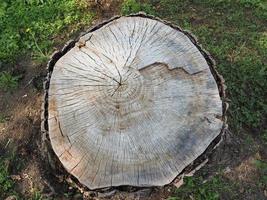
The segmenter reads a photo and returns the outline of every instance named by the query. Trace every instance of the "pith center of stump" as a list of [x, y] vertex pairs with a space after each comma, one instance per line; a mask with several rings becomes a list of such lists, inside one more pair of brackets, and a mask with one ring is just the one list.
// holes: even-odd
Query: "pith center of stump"
[[107, 79], [107, 86], [99, 86], [98, 90], [103, 91], [103, 95], [102, 95], [94, 102], [97, 102], [97, 107], [96, 116], [100, 119], [105, 119], [100, 123], [99, 121], [99, 126], [102, 130], [109, 131], [104, 134], [120, 134], [124, 132], [128, 129], [134, 128], [144, 117], [149, 116], [152, 111], [147, 108], [153, 107], [151, 99], [153, 98], [153, 88], [149, 84], [149, 79], [143, 76], [138, 70], [131, 68], [123, 68], [117, 67], [118, 70], [114, 70], [115, 75]]
[[125, 68], [127, 69], [118, 69], [117, 72], [117, 76], [110, 77], [108, 81], [107, 86], [103, 89], [101, 85], [99, 89], [99, 90], [103, 90], [104, 94], [104, 98], [112, 104], [114, 103], [118, 105], [118, 104], [122, 106], [129, 106], [129, 102], [135, 102], [140, 101], [141, 104], [142, 102], [142, 97], [144, 97], [144, 89], [147, 87], [145, 81], [143, 77], [138, 70], [130, 68]]
[[[111, 97], [113, 97], [116, 93], [117, 95], [115, 96], [119, 97], [121, 93], [125, 92], [129, 92], [132, 93], [132, 91], [126, 91], [130, 89], [131, 89], [132, 85], [133, 87], [137, 84], [135, 82], [140, 80], [137, 79], [139, 75], [140, 76], [137, 72], [134, 72], [134, 69], [127, 68], [129, 69], [125, 70], [122, 70], [120, 73], [119, 69], [117, 72], [118, 74], [119, 75], [114, 78], [112, 78], [114, 85], [111, 85], [112, 87], [113, 92], [111, 92]], [[110, 90], [110, 88], [106, 88], [109, 90]]]

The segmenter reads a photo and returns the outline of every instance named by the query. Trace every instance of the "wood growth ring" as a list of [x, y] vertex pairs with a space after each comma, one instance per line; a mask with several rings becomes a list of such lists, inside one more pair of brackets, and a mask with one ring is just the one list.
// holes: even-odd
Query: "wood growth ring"
[[178, 28], [158, 19], [140, 14], [130, 16], [116, 17], [87, 32], [76, 43], [72, 42], [49, 62], [50, 71], [45, 85], [46, 91], [44, 121], [45, 130], [48, 132], [49, 140], [56, 155], [67, 171], [81, 183], [91, 189], [123, 185], [138, 186], [161, 186], [169, 183], [205, 151], [216, 137], [220, 136], [225, 125], [224, 115], [225, 107], [221, 99], [224, 95], [224, 89], [220, 77], [212, 67], [209, 58], [189, 35]]

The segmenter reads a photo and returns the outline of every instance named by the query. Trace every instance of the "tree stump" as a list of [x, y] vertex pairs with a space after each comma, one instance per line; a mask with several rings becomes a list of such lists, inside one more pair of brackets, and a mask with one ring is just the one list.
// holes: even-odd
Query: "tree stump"
[[82, 36], [76, 42], [70, 42], [63, 50], [55, 53], [48, 65], [49, 69], [47, 81], [45, 85], [46, 91], [44, 109], [44, 128], [48, 135], [53, 151], [68, 173], [76, 177], [79, 182], [91, 189], [125, 185], [136, 186], [162, 186], [171, 182], [189, 165], [196, 167], [193, 163], [210, 146], [214, 147], [223, 132], [225, 125], [224, 85], [222, 80], [215, 70], [211, 59], [207, 53], [200, 48], [196, 41], [190, 34], [171, 24], [154, 17], [141, 14], [126, 16], [118, 16], [95, 27]]

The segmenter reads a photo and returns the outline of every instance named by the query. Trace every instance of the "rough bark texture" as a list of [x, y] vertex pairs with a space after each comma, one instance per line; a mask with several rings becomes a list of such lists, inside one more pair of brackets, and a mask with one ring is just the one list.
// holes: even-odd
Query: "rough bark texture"
[[52, 146], [53, 150], [67, 171], [90, 189], [124, 185], [139, 186], [160, 186], [170, 183], [182, 172], [190, 171], [197, 167], [206, 157], [202, 154], [213, 149], [220, 140], [226, 126], [225, 112], [228, 106], [224, 101], [225, 96], [223, 81], [214, 68], [214, 62], [207, 53], [203, 51], [192, 36], [179, 28], [157, 18], [141, 14], [124, 17], [117, 16], [91, 29], [76, 42], [72, 41], [65, 46], [62, 51], [55, 53], [48, 65], [49, 72], [45, 87], [46, 91], [43, 118], [43, 130], [45, 138]]

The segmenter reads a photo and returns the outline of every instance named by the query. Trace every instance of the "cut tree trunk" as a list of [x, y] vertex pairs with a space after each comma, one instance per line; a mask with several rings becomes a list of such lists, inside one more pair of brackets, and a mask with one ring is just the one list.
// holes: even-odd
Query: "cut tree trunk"
[[95, 27], [79, 38], [77, 42], [70, 42], [62, 51], [55, 53], [49, 64], [49, 72], [47, 81], [45, 85], [46, 90], [44, 120], [44, 126], [49, 138], [53, 151], [68, 173], [76, 177], [79, 182], [91, 189], [123, 185], [138, 186], [161, 186], [170, 183], [189, 165], [196, 167], [192, 163], [209, 148], [214, 147], [221, 136], [225, 127], [225, 115], [226, 105], [223, 101], [225, 95], [223, 81], [214, 68], [212, 60], [207, 53], [201, 49], [194, 38], [188, 33], [179, 28], [157, 18], [140, 14], [122, 17], [118, 16]]

